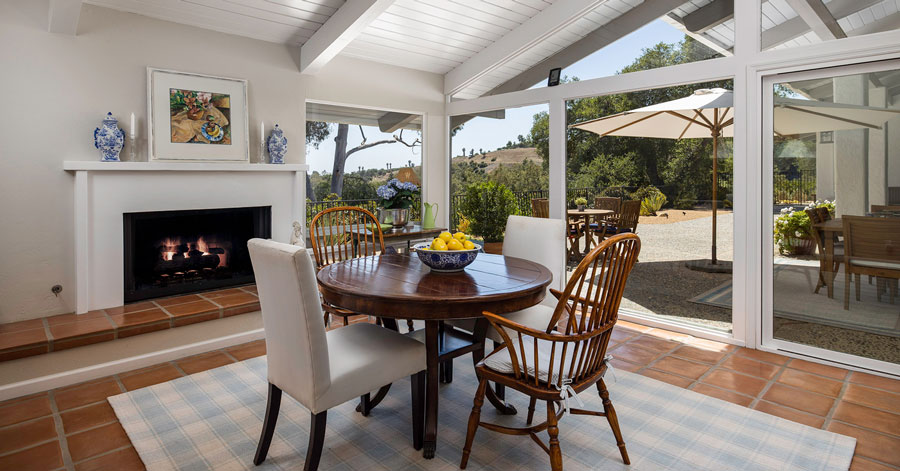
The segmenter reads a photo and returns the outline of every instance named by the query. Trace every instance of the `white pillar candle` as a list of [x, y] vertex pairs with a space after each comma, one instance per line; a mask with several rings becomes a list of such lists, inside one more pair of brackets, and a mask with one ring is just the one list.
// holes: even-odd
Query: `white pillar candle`
[[135, 117], [134, 113], [131, 113], [130, 120], [130, 138], [133, 140], [135, 137]]
[[265, 145], [265, 138], [264, 123], [262, 120], [260, 123], [260, 156], [261, 160], [264, 155]]

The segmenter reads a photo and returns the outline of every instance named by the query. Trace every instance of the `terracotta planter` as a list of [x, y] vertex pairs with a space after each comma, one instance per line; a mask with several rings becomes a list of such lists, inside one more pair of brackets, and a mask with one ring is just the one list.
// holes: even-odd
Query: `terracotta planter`
[[502, 254], [502, 242], [485, 242], [483, 248], [486, 253], [495, 254]]
[[808, 255], [812, 253], [815, 247], [814, 240], [810, 238], [789, 238], [790, 246], [790, 250], [787, 252], [792, 255]]

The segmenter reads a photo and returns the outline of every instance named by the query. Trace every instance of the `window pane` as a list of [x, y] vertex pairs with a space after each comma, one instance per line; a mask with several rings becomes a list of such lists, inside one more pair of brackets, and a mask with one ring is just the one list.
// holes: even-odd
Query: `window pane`
[[797, 2], [805, 7], [798, 12], [788, 0], [762, 0], [761, 5], [761, 50], [788, 48], [818, 43], [825, 41], [886, 31], [897, 29], [900, 24], [900, 13], [898, 13], [898, 3], [894, 0], [835, 0], [825, 1], [822, 8], [816, 8], [816, 2]]
[[900, 70], [826, 77], [821, 79], [778, 83], [774, 89], [773, 199], [774, 203], [773, 338], [900, 364], [900, 309], [897, 304], [900, 270], [900, 111], [893, 96], [900, 81]]
[[[629, 278], [620, 312], [729, 332], [732, 326], [732, 184], [731, 93], [732, 81], [714, 82], [573, 100], [566, 104], [570, 126], [567, 138], [567, 185], [569, 234], [569, 271], [573, 271], [584, 254], [603, 240], [619, 233], [635, 232], [642, 240], [640, 257]], [[663, 107], [674, 113], [644, 112], [637, 109], [652, 105]], [[719, 159], [714, 159], [714, 129], [722, 129], [715, 144]], [[606, 119], [600, 119], [633, 110], [637, 112]], [[713, 182], [714, 167], [716, 177], [715, 194]], [[590, 210], [606, 210], [601, 215]]]

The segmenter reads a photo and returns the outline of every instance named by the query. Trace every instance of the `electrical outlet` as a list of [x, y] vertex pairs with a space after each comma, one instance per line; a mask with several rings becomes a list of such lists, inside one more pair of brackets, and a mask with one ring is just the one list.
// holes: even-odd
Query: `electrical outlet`
[[51, 287], [51, 291], [54, 295], [58, 297], [60, 293], [61, 293], [63, 289], [62, 285], [61, 285], [58, 284]]

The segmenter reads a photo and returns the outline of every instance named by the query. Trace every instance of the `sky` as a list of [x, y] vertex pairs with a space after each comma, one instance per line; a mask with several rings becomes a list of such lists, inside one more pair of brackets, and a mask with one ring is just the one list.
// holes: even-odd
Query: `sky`
[[[661, 20], [657, 20], [566, 68], [562, 72], [563, 76], [576, 77], [583, 80], [613, 75], [637, 58], [643, 49], [651, 47], [659, 42], [674, 43], [683, 39], [683, 33]], [[518, 135], [528, 136], [535, 113], [548, 110], [548, 104], [537, 105], [506, 110], [505, 119], [476, 118], [467, 122], [452, 140], [452, 155], [460, 155], [462, 148], [492, 150], [505, 146], [508, 141], [515, 142]], [[348, 158], [345, 168], [348, 173], [357, 171], [360, 166], [367, 168], [385, 168], [388, 162], [395, 168], [405, 167], [410, 159], [417, 165], [421, 163], [421, 147], [411, 149], [399, 143], [376, 146], [356, 153]], [[307, 148], [307, 161], [312, 171], [332, 172], [335, 143], [331, 136], [320, 144], [319, 149]], [[369, 142], [391, 138], [389, 134], [382, 133], [373, 127], [366, 127], [365, 132]], [[351, 126], [349, 131], [348, 150], [361, 142], [359, 128]], [[415, 139], [415, 132], [406, 131], [403, 138], [408, 142]], [[544, 82], [534, 86], [546, 86]]]

